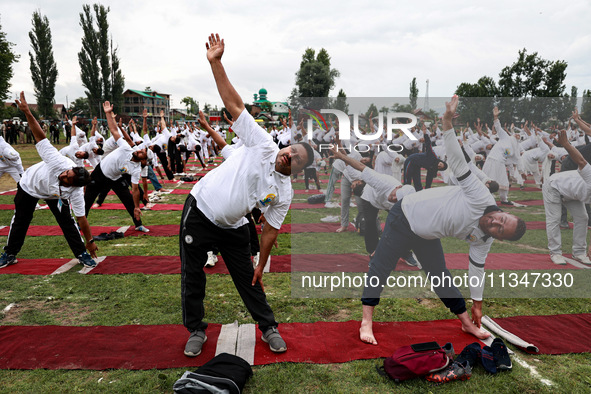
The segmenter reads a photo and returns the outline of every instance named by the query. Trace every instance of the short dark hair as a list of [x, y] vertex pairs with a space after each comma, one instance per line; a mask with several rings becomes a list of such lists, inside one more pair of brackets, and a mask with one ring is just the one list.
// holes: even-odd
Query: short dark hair
[[488, 188], [491, 194], [496, 192], [499, 190], [499, 186], [498, 182], [492, 180], [488, 182]]
[[71, 169], [75, 172], [75, 176], [72, 182], [72, 186], [78, 187], [82, 187], [88, 185], [91, 181], [91, 177], [88, 171], [83, 167], [74, 167]]
[[360, 181], [352, 190], [352, 192], [355, 196], [360, 197], [361, 197], [362, 194], [365, 186], [366, 186], [366, 183], [364, 181]]
[[159, 145], [153, 145], [152, 148], [153, 152], [156, 154], [160, 153], [161, 151], [161, 149]]
[[520, 218], [517, 218], [518, 220], [516, 228], [515, 233], [511, 238], [508, 238], [509, 241], [516, 241], [522, 238], [526, 231], [526, 224], [524, 220]]
[[299, 142], [292, 145], [301, 145], [306, 149], [307, 155], [308, 156], [306, 164], [304, 167], [305, 168], [309, 166], [313, 163], [314, 159], [314, 151], [312, 147], [308, 143], [304, 142]]

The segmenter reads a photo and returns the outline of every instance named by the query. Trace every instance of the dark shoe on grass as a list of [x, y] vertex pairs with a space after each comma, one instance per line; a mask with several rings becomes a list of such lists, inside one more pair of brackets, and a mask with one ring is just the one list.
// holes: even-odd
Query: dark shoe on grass
[[491, 346], [492, 352], [495, 358], [497, 369], [499, 371], [508, 371], [512, 370], [512, 364], [507, 348], [505, 344], [501, 338], [495, 338]]
[[0, 268], [3, 268], [9, 265], [12, 265], [17, 263], [18, 261], [14, 255], [9, 255], [5, 252], [3, 252], [0, 256]]

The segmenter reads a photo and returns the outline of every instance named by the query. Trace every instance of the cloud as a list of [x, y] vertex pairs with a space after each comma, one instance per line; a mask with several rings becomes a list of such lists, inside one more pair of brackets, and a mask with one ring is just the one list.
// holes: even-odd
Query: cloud
[[[205, 55], [205, 40], [210, 33], [219, 32], [226, 40], [225, 66], [231, 80], [246, 102], [261, 87], [268, 89], [270, 100], [284, 100], [292, 90], [302, 54], [307, 47], [327, 49], [341, 76], [336, 82], [335, 93], [341, 88], [351, 97], [407, 97], [411, 78], [418, 77], [420, 95], [424, 94], [425, 80], [430, 79], [430, 95], [448, 97], [461, 82], [476, 82], [483, 74], [496, 78], [501, 69], [516, 60], [518, 50], [524, 47], [550, 60], [562, 59], [569, 63], [566, 84], [578, 86], [580, 91], [591, 88], [591, 72], [588, 67], [591, 59], [591, 38], [587, 30], [590, 5], [586, 0], [573, 0], [567, 4], [550, 1], [499, 1], [486, 7], [457, 0], [410, 3], [375, 1], [369, 6], [353, 1], [334, 2], [302, 1], [295, 3], [274, 2], [260, 5], [236, 1], [222, 2], [206, 2], [139, 0], [117, 2], [108, 0], [101, 3], [110, 7], [109, 20], [113, 41], [117, 46], [127, 88], [142, 89], [147, 86], [172, 94], [173, 106], [178, 106], [183, 97], [190, 96], [202, 103], [221, 104]], [[38, 9], [49, 18], [53, 36], [54, 53], [59, 71], [55, 100], [61, 103], [84, 95], [77, 58], [82, 33], [79, 24], [80, 3], [74, 0], [40, 1], [3, 2], [1, 27], [22, 57], [15, 67], [12, 90], [33, 92], [28, 59], [31, 12]]]

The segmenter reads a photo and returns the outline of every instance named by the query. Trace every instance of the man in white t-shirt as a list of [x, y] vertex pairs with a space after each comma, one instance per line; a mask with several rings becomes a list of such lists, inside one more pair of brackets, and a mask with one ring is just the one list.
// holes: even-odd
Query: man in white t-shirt
[[4, 140], [4, 139], [0, 134], [0, 177], [5, 173], [7, 173], [18, 183], [24, 171], [22, 164], [21, 158], [18, 152]]
[[[96, 258], [97, 247], [94, 242], [88, 222], [84, 212], [84, 201], [82, 188], [90, 182], [90, 174], [82, 167], [78, 167], [69, 159], [63, 156], [51, 144], [30, 110], [22, 91], [19, 98], [16, 102], [20, 110], [24, 112], [36, 142], [36, 148], [43, 161], [28, 168], [21, 177], [14, 200], [15, 204], [15, 209], [6, 246], [0, 258], [0, 268], [17, 263], [16, 256], [22, 247], [39, 198], [44, 199], [55, 217], [72, 251], [82, 264], [93, 268], [96, 264], [92, 257]], [[70, 213], [70, 206], [86, 239], [86, 246], [82, 241], [80, 234]]]
[[[484, 267], [486, 258], [494, 238], [502, 240], [516, 240], [522, 237], [526, 230], [524, 221], [499, 209], [486, 186], [469, 170], [451, 122], [459, 100], [455, 95], [447, 105], [443, 120], [444, 139], [449, 166], [460, 185], [427, 189], [408, 195], [390, 209], [384, 231], [370, 264], [367, 283], [363, 293], [363, 317], [360, 329], [360, 339], [366, 343], [377, 344], [372, 328], [373, 312], [388, 277], [400, 258], [413, 249], [424, 271], [430, 278], [441, 277], [441, 285], [434, 288], [436, 293], [451, 312], [457, 315], [462, 324], [462, 330], [481, 339], [490, 336], [480, 330], [484, 284]], [[473, 300], [472, 319], [468, 314], [462, 294], [449, 280], [451, 276], [445, 264], [445, 259], [440, 239], [446, 237], [453, 237], [465, 240], [470, 245], [469, 260], [469, 278], [476, 277], [477, 281], [469, 280], [471, 295]]]
[[267, 301], [262, 282], [264, 264], [260, 264], [254, 270], [250, 257], [250, 237], [245, 215], [257, 207], [265, 212], [266, 223], [261, 234], [260, 262], [266, 262], [291, 203], [292, 193], [290, 178], [291, 171], [298, 172], [310, 164], [313, 158], [312, 148], [306, 144], [296, 144], [280, 150], [266, 131], [260, 127], [246, 110], [243, 101], [228, 79], [221, 61], [224, 50], [224, 42], [216, 35], [211, 35], [207, 45], [207, 58], [210, 63], [217, 87], [225, 107], [235, 121], [231, 128], [243, 142], [222, 164], [202, 178], [193, 188], [185, 203], [180, 229], [181, 287], [183, 322], [190, 334], [183, 354], [193, 357], [199, 355], [206, 338], [205, 332], [207, 324], [204, 320], [205, 274], [203, 268], [213, 244], [218, 247], [241, 298], [263, 334], [262, 338], [274, 352], [283, 352], [288, 349], [277, 329], [278, 324]]
[[564, 204], [573, 217], [573, 244], [572, 255], [574, 259], [585, 264], [591, 265], [591, 261], [587, 255], [587, 230], [588, 216], [584, 204], [591, 204], [591, 168], [579, 150], [572, 146], [565, 130], [561, 130], [558, 142], [567, 150], [572, 161], [578, 166], [578, 170], [564, 171], [553, 174], [543, 185], [543, 195], [546, 218], [546, 229], [551, 259], [555, 264], [565, 265], [566, 261], [562, 255], [560, 223], [561, 215], [561, 205]]
[[[100, 162], [92, 173], [92, 181], [86, 188], [84, 197], [85, 201], [86, 215], [88, 215], [89, 211], [100, 192], [106, 193], [112, 189], [119, 198], [132, 218], [137, 231], [150, 232], [142, 223], [141, 219], [139, 183], [141, 171], [141, 164], [146, 164], [147, 154], [145, 148], [131, 148], [132, 141], [127, 134], [123, 131], [125, 138], [121, 137], [114, 119], [113, 106], [107, 101], [103, 105], [110, 131], [118, 147]], [[132, 192], [130, 195], [127, 181], [123, 178], [123, 174], [131, 174]]]

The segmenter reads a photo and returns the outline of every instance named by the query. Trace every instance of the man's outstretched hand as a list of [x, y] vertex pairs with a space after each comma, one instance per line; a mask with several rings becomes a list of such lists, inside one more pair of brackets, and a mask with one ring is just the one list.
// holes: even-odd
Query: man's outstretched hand
[[220, 39], [219, 34], [216, 33], [215, 35], [213, 34], [210, 35], [208, 42], [206, 42], [207, 56], [208, 61], [211, 62], [218, 60], [221, 60], [222, 56], [224, 52], [225, 45], [223, 39]]
[[442, 118], [442, 122], [443, 130], [445, 131], [449, 130], [453, 128], [452, 121], [458, 106], [459, 101], [459, 97], [456, 95], [454, 95], [449, 102], [446, 102], [446, 110]]
[[105, 114], [112, 113], [113, 109], [113, 105], [108, 101], [105, 101], [103, 104], [103, 109], [105, 113]]
[[16, 100], [15, 101], [18, 107], [22, 112], [29, 111], [29, 107], [27, 102], [26, 101], [24, 93], [24, 91], [21, 91], [20, 96], [20, 102], [18, 99]]

